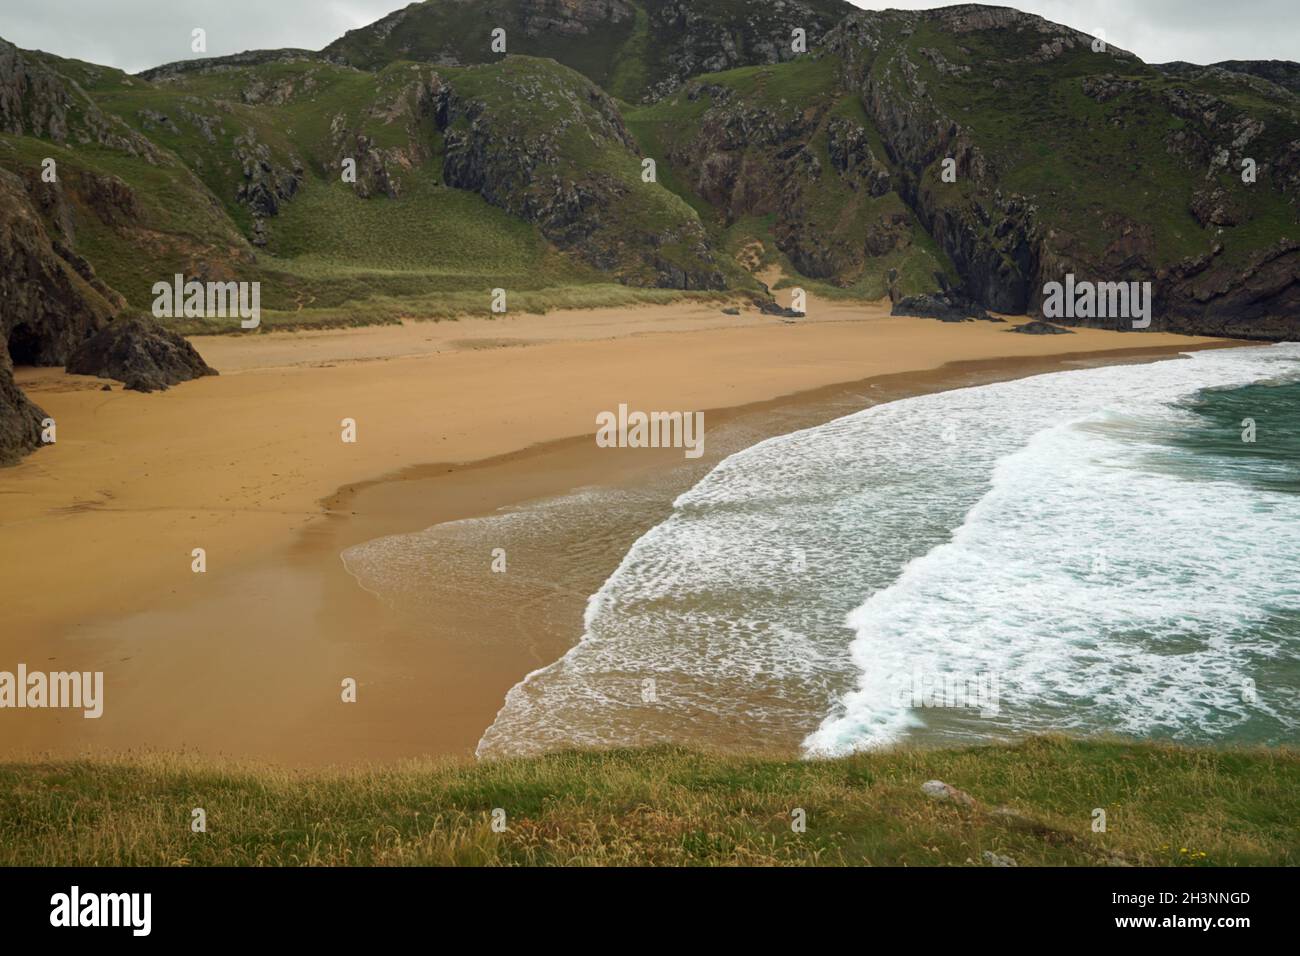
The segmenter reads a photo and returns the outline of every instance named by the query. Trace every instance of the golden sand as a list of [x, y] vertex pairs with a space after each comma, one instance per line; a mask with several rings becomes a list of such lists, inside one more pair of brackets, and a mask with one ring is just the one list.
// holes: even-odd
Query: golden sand
[[[0, 754], [186, 748], [305, 764], [470, 752], [510, 686], [580, 635], [575, 633], [525, 647], [463, 635], [455, 642], [423, 638], [358, 587], [339, 562], [341, 548], [382, 534], [406, 531], [595, 483], [635, 481], [646, 469], [678, 467], [682, 452], [595, 448], [595, 415], [618, 407], [719, 412], [872, 378], [900, 394], [1057, 368], [1063, 356], [1146, 357], [1220, 343], [1205, 338], [1081, 330], [1070, 336], [1007, 335], [1006, 325], [891, 318], [886, 307], [813, 302], [810, 318], [790, 323], [749, 312], [732, 318], [713, 306], [676, 305], [331, 331], [195, 338], [196, 347], [223, 374], [150, 395], [101, 390], [102, 382], [49, 369], [19, 369], [19, 383], [57, 421], [58, 441], [0, 474], [0, 667], [105, 671], [104, 716], [92, 721], [67, 711], [0, 712]], [[340, 681], [349, 675], [359, 682], [358, 704], [340, 703]], [[356, 421], [357, 442], [341, 441], [343, 419]], [[195, 548], [206, 552], [207, 572], [191, 571]]]

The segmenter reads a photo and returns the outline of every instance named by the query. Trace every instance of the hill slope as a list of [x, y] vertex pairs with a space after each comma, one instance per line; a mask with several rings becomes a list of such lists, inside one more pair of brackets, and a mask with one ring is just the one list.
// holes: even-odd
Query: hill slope
[[692, 76], [748, 65], [771, 64], [793, 59], [792, 29], [804, 29], [811, 48], [854, 7], [843, 0], [785, 0], [778, 4], [735, 0], [602, 0], [500, 0], [485, 5], [474, 0], [429, 0], [403, 8], [362, 29], [351, 31], [321, 51], [324, 58], [372, 71], [397, 60], [415, 60], [445, 65], [465, 65], [495, 62], [503, 55], [492, 48], [493, 30], [505, 30], [505, 53], [550, 58], [577, 70], [618, 98], [631, 102], [657, 98], [675, 89]]

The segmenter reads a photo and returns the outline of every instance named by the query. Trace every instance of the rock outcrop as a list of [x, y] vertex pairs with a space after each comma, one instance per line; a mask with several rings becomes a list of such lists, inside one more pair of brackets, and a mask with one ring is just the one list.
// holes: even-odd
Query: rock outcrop
[[128, 390], [151, 392], [197, 378], [217, 374], [186, 339], [146, 315], [118, 317], [78, 346], [67, 362], [68, 373], [90, 375], [122, 381]]
[[13, 376], [13, 367], [5, 341], [0, 341], [0, 466], [10, 465], [41, 444], [42, 423], [47, 414], [28, 399], [15, 383]]
[[1016, 333], [1034, 335], [1048, 335], [1073, 334], [1071, 330], [1039, 320], [1029, 322], [1014, 326], [1006, 331]]
[[0, 461], [8, 463], [40, 444], [40, 423], [44, 415], [13, 383], [13, 365], [61, 365], [80, 342], [102, 326], [114, 312], [116, 307], [76, 270], [77, 258], [49, 236], [41, 217], [29, 198], [22, 178], [0, 169]]
[[[629, 285], [702, 290], [725, 287], [707, 234], [694, 211], [655, 182], [642, 182], [639, 151], [612, 98], [577, 73], [546, 61], [521, 58], [489, 88], [463, 93], [436, 72], [430, 74], [424, 102], [444, 138], [443, 174], [446, 185], [476, 192], [492, 204], [534, 224], [556, 246]], [[574, 141], [582, 143], [582, 154], [575, 153]]]
[[661, 133], [668, 160], [695, 192], [718, 211], [727, 225], [750, 216], [772, 216], [775, 244], [802, 274], [841, 286], [853, 285], [874, 259], [909, 250], [917, 221], [893, 194], [892, 175], [886, 160], [872, 149], [869, 131], [859, 123], [838, 114], [845, 102], [838, 90], [828, 88], [797, 102], [762, 95], [769, 71], [760, 71], [753, 90], [701, 79], [687, 85], [671, 102], [705, 104], [698, 121], [692, 127]]
[[60, 255], [28, 197], [21, 178], [0, 169], [0, 328], [13, 364], [42, 366], [63, 365], [74, 348], [115, 314], [116, 307], [79, 274], [74, 264]]
[[627, 102], [653, 101], [669, 94], [693, 77], [736, 67], [775, 64], [795, 58], [794, 29], [804, 30], [807, 51], [815, 51], [823, 38], [852, 7], [844, 0], [781, 0], [775, 3], [721, 4], [674, 0], [507, 0], [492, 5], [489, 19], [466, 16], [471, 0], [432, 0], [402, 8], [374, 23], [350, 32], [325, 48], [321, 55], [335, 63], [373, 70], [402, 59], [448, 66], [496, 62], [501, 54], [490, 45], [489, 28], [505, 30], [508, 54], [551, 57], [581, 73]]
[[991, 316], [978, 303], [956, 293], [947, 292], [943, 293], [907, 296], [894, 303], [891, 309], [891, 315], [931, 318], [946, 322], [987, 321], [1001, 321]]
[[[894, 161], [899, 192], [952, 263], [967, 294], [991, 310], [1037, 313], [1045, 285], [1071, 274], [1094, 281], [1151, 282], [1155, 301], [1151, 329], [1274, 338], [1300, 318], [1300, 253], [1293, 240], [1300, 237], [1300, 131], [1291, 94], [1277, 84], [1223, 69], [1212, 80], [1274, 99], [1279, 109], [1263, 113], [1193, 84], [1171, 87], [1159, 73], [1127, 53], [1072, 30], [1011, 9], [967, 6], [912, 13], [852, 14], [827, 41], [844, 62], [843, 83], [856, 91]], [[1038, 105], [1046, 91], [1023, 79], [1024, 66], [1095, 57], [1094, 71], [1076, 79], [1082, 94], [1104, 107], [1105, 121], [1073, 121]], [[962, 57], [910, 52], [905, 38], [922, 27], [951, 35]], [[1255, 236], [1233, 236], [1233, 230], [1264, 218], [1293, 224], [1265, 245]], [[1053, 150], [1105, 158], [1056, 169], [1050, 157]], [[1091, 203], [1081, 203], [1065, 189], [1071, 176], [1094, 184]], [[1001, 93], [972, 109], [968, 76]], [[1016, 137], [1001, 136], [997, 119], [1010, 111], [1022, 118]], [[1129, 316], [1091, 322], [1114, 328], [1131, 327]], [[1160, 167], [1168, 155], [1186, 170], [1173, 176]], [[1206, 252], [1187, 256], [1190, 231]], [[1181, 225], [1180, 215], [1202, 230], [1198, 235]], [[1053, 142], [1051, 150], [1035, 153], [1036, 142]], [[1263, 70], [1285, 80], [1286, 70]]]
[[0, 38], [0, 132], [47, 139], [57, 144], [95, 144], [124, 152], [152, 163], [158, 161], [158, 152], [149, 140], [132, 129], [120, 118], [104, 112], [76, 82], [47, 66], [41, 55], [22, 50]]

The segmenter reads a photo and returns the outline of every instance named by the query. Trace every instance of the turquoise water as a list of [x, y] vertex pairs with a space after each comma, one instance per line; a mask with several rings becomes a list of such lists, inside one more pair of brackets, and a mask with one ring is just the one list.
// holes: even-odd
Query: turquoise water
[[[1184, 402], [1184, 407], [1195, 416], [1165, 438], [1171, 449], [1170, 464], [1198, 478], [1247, 483], [1263, 491], [1300, 495], [1300, 381], [1279, 381], [1241, 386], [1206, 389]], [[1254, 442], [1244, 441], [1244, 421], [1255, 422]]]

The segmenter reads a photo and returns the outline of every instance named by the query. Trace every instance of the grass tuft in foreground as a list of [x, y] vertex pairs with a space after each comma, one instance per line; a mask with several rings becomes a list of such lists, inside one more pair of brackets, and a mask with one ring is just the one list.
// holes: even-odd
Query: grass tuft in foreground
[[[986, 851], [1022, 865], [1295, 865], [1300, 861], [1294, 799], [1300, 788], [1300, 754], [1292, 750], [1216, 750], [1051, 737], [1005, 746], [942, 750], [900, 750], [813, 762], [715, 756], [679, 749], [574, 753], [491, 763], [416, 762], [374, 770], [304, 771], [221, 765], [188, 757], [131, 757], [101, 761], [0, 764], [0, 865], [760, 865], [783, 864], [987, 865]], [[978, 802], [973, 809], [923, 796], [920, 784], [935, 777], [967, 792]], [[207, 833], [191, 833], [191, 811], [206, 810]], [[505, 810], [507, 831], [493, 832], [493, 810]], [[1106, 832], [1093, 832], [1094, 809], [1106, 811]], [[806, 833], [791, 829], [797, 808], [806, 812]]]

